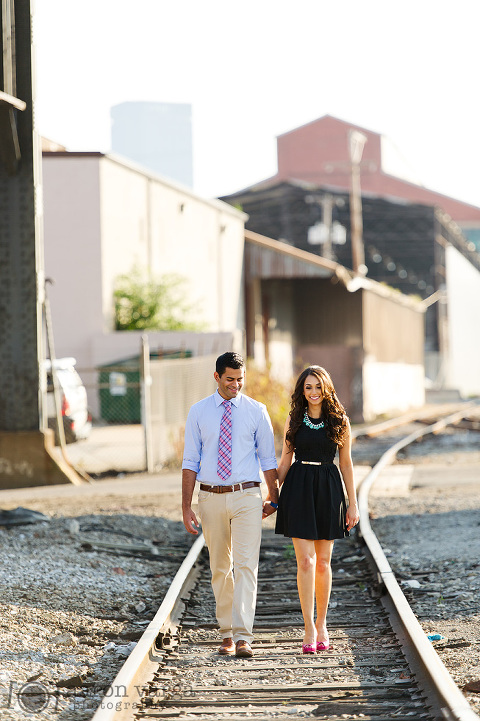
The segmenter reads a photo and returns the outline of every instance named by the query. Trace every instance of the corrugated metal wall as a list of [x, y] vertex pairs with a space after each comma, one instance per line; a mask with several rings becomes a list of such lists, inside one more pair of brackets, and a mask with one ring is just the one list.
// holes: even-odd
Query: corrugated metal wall
[[424, 314], [369, 291], [363, 290], [363, 347], [366, 356], [370, 356], [379, 362], [392, 363], [423, 364], [424, 356]]
[[350, 347], [362, 347], [362, 310], [361, 295], [357, 293], [349, 293], [341, 283], [334, 283], [326, 279], [305, 280], [295, 281], [294, 288], [295, 319], [296, 339], [298, 344], [321, 343], [327, 345], [344, 345]]
[[339, 397], [353, 421], [363, 420], [365, 394], [369, 394], [370, 388], [363, 388], [362, 369], [365, 362], [381, 364], [398, 364], [399, 378], [404, 371], [404, 366], [422, 366], [424, 349], [424, 314], [394, 299], [366, 290], [349, 293], [343, 284], [327, 279], [296, 279], [261, 280], [262, 309], [265, 323], [264, 338], [266, 345], [291, 339], [295, 374], [309, 364], [317, 364], [326, 368], [331, 374]]

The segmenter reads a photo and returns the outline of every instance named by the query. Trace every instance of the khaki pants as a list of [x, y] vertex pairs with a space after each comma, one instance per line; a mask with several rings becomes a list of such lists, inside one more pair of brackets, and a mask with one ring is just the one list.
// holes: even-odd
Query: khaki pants
[[253, 637], [253, 629], [256, 601], [259, 552], [261, 539], [262, 509], [262, 501], [260, 486], [218, 495], [208, 491], [199, 491], [198, 501], [203, 533], [209, 553], [212, 578], [212, 586], [216, 602], [216, 614], [220, 629], [221, 638], [233, 637], [234, 642], [241, 640], [251, 641]]

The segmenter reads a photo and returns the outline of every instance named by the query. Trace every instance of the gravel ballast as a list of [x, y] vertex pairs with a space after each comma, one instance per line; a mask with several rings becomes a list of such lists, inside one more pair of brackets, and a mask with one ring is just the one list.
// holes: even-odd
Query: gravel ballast
[[[0, 586], [2, 611], [0, 625], [0, 705], [2, 721], [32, 718], [84, 721], [91, 718], [101, 699], [156, 611], [192, 539], [185, 533], [180, 514], [180, 473], [99, 482], [92, 488], [59, 487], [0, 492], [0, 509], [13, 509], [20, 506], [42, 512], [47, 518], [30, 525], [0, 526]], [[444, 637], [433, 644], [461, 689], [480, 680], [480, 577], [480, 455], [479, 434], [469, 434], [470, 442], [449, 443], [441, 449], [441, 438], [429, 442], [424, 453], [417, 443], [412, 452], [403, 454], [399, 464], [411, 464], [414, 469], [408, 493], [399, 497], [376, 495], [372, 498], [372, 522], [395, 573], [424, 630]], [[480, 713], [480, 694], [464, 691], [472, 706]], [[375, 451], [369, 456], [363, 444], [361, 462], [374, 463]]]
[[[65, 497], [35, 500], [35, 490], [31, 491], [32, 499], [21, 498], [21, 506], [43, 511], [48, 519], [32, 524], [0, 528], [0, 585], [2, 611], [0, 625], [0, 714], [1, 720], [31, 718], [33, 712], [43, 719], [90, 719], [113, 680], [158, 608], [191, 542], [179, 521], [162, 518], [156, 500], [131, 496], [123, 497], [120, 483], [119, 495], [75, 497], [75, 488]], [[0, 493], [0, 504], [6, 508], [1, 499], [9, 492]]]

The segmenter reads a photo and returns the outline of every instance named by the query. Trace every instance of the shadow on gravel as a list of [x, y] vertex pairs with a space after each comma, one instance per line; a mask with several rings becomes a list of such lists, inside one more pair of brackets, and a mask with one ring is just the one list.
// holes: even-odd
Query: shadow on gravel
[[[34, 524], [0, 527], [0, 583], [2, 626], [0, 633], [0, 689], [4, 708], [12, 708], [12, 718], [22, 718], [22, 712], [38, 713], [43, 710], [42, 703], [58, 719], [80, 721], [89, 718], [157, 610], [194, 537], [188, 536], [182, 523], [152, 516], [95, 513], [87, 515], [51, 518]], [[66, 702], [74, 706], [64, 709]]]

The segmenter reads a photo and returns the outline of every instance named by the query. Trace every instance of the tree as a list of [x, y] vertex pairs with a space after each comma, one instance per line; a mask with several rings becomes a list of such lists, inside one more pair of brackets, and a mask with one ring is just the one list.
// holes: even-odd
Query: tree
[[148, 278], [136, 265], [130, 273], [118, 276], [114, 284], [115, 330], [201, 330], [201, 324], [191, 319], [192, 314], [196, 311], [194, 307], [185, 301], [185, 286], [188, 280], [178, 274], [166, 274], [157, 279]]

